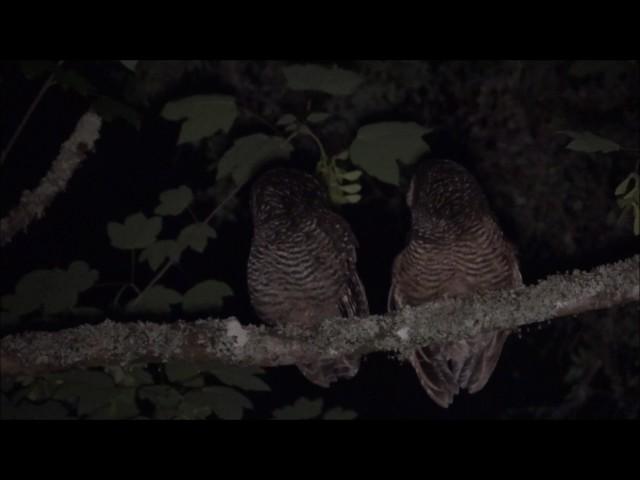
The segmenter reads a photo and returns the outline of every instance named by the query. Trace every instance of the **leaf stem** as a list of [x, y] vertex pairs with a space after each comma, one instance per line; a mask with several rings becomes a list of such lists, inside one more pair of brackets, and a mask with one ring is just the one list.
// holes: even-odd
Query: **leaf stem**
[[272, 123], [259, 114], [256, 113], [246, 108], [242, 108], [243, 112], [248, 115], [253, 117], [259, 120], [264, 124], [268, 126], [273, 132], [277, 132], [279, 130]]
[[3, 164], [10, 151], [11, 151], [14, 145], [38, 104], [39, 104], [49, 87], [55, 83], [54, 79], [57, 69], [63, 64], [64, 60], [59, 60], [55, 68], [51, 73], [30, 105], [28, 109], [7, 145], [0, 156], [0, 167]]
[[133, 248], [131, 251], [131, 262], [130, 279], [130, 283], [133, 284], [135, 283], [135, 251]]
[[244, 185], [245, 184], [241, 184], [234, 189], [207, 217], [203, 222], [204, 224], [208, 224], [218, 211], [224, 206], [226, 202], [236, 195], [239, 191]]
[[138, 292], [138, 296], [134, 300], [132, 304], [133, 305], [137, 304], [142, 296], [153, 286], [158, 282], [160, 278], [164, 275], [173, 264], [174, 262], [173, 260], [169, 259], [165, 264], [163, 268], [158, 272], [150, 282], [143, 290]]
[[119, 290], [114, 299], [113, 303], [116, 307], [118, 304], [118, 302], [121, 296], [126, 290], [129, 287], [136, 291], [140, 295], [140, 291], [136, 285], [132, 283], [126, 283], [122, 285], [122, 286]]
[[315, 135], [311, 129], [305, 124], [301, 128], [300, 132], [309, 135], [315, 142], [318, 146], [320, 150], [322, 159], [328, 158], [328, 157], [325, 150], [323, 145], [319, 138]]

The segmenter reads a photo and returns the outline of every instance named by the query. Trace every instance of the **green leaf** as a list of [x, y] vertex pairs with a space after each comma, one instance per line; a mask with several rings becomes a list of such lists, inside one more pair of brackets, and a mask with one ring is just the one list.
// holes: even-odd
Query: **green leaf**
[[133, 418], [139, 414], [139, 409], [136, 402], [136, 388], [119, 388], [113, 390], [112, 394], [106, 403], [95, 409], [91, 408], [86, 412], [90, 413], [88, 419], [103, 420], [117, 420]]
[[77, 409], [78, 416], [86, 416], [104, 407], [108, 406], [117, 390], [116, 386], [110, 388], [98, 389], [85, 388], [79, 396], [78, 398]]
[[228, 132], [238, 114], [234, 97], [223, 95], [196, 95], [167, 103], [161, 113], [163, 118], [176, 121], [184, 120], [177, 144], [195, 143], [220, 131]]
[[5, 394], [0, 394], [0, 420], [12, 420], [17, 419], [18, 414], [18, 410]]
[[358, 193], [362, 188], [360, 184], [351, 184], [347, 185], [341, 185], [340, 188], [343, 191], [347, 193], [352, 193], [350, 194]]
[[212, 361], [201, 362], [200, 361], [198, 365], [202, 372], [203, 371], [212, 372], [220, 370], [225, 370], [231, 368], [241, 368], [245, 373], [253, 375], [261, 375], [266, 373], [265, 369], [259, 367], [251, 366], [241, 367], [231, 366], [221, 361], [211, 360]]
[[344, 197], [347, 203], [356, 203], [360, 201], [362, 197], [362, 196], [358, 194], [354, 194], [352, 195], [348, 195]]
[[9, 305], [10, 307], [14, 307], [14, 312], [22, 314], [35, 310], [43, 305], [45, 313], [58, 313], [71, 308], [77, 303], [77, 291], [64, 282], [65, 278], [63, 271], [57, 269], [48, 271], [36, 271], [24, 277], [22, 281], [18, 284], [17, 294]]
[[165, 372], [170, 382], [175, 383], [183, 383], [188, 380], [191, 380], [200, 375], [201, 371], [198, 367], [191, 363], [182, 361], [177, 361], [168, 363], [165, 366]]
[[328, 119], [331, 115], [330, 113], [322, 112], [312, 112], [306, 119], [307, 121], [311, 123], [321, 123]]
[[50, 72], [55, 68], [57, 62], [48, 60], [31, 60], [27, 61], [19, 61], [20, 68], [23, 74], [29, 79], [33, 79]]
[[116, 391], [116, 387], [112, 377], [103, 372], [88, 370], [72, 370], [72, 371], [48, 375], [44, 377], [56, 387], [53, 398], [57, 400], [63, 400], [68, 402], [77, 403], [78, 413], [81, 416], [88, 414], [108, 403]]
[[146, 365], [140, 365], [138, 366], [134, 366], [130, 367], [128, 371], [135, 381], [135, 385], [140, 385], [151, 384], [154, 382], [153, 378], [150, 373], [146, 369]]
[[[23, 402], [19, 405], [14, 407], [8, 413], [12, 415], [11, 418], [19, 420], [58, 420], [68, 418], [69, 412], [60, 402], [54, 401], [49, 401], [40, 405], [36, 405], [29, 402]], [[3, 412], [2, 418], [9, 418], [8, 416], [6, 417]]]
[[64, 284], [60, 284], [58, 288], [49, 292], [45, 298], [43, 304], [43, 309], [46, 314], [55, 314], [64, 312], [69, 310], [76, 305], [78, 298], [78, 292], [70, 285]]
[[286, 133], [290, 134], [299, 129], [300, 128], [300, 124], [297, 122], [295, 122], [285, 126], [284, 129]]
[[146, 399], [160, 407], [173, 407], [178, 405], [181, 401], [182, 397], [178, 391], [172, 387], [167, 385], [151, 385], [147, 386], [144, 386], [139, 389], [139, 395], [141, 399]]
[[297, 118], [292, 114], [288, 113], [284, 115], [276, 122], [276, 126], [281, 126], [283, 127], [292, 124], [292, 123], [297, 122]]
[[121, 119], [128, 123], [139, 131], [141, 125], [141, 114], [134, 108], [122, 102], [110, 97], [104, 96], [98, 96], [92, 104], [92, 107], [104, 120], [109, 122]]
[[8, 311], [7, 315], [3, 314], [3, 323], [7, 321], [43, 307], [45, 313], [58, 313], [69, 310], [76, 305], [79, 293], [91, 287], [97, 280], [99, 275], [96, 270], [91, 270], [85, 262], [77, 261], [72, 263], [66, 271], [61, 269], [43, 270], [36, 270], [23, 276], [17, 284], [15, 295], [6, 295], [2, 297], [2, 308]]
[[198, 284], [190, 289], [184, 294], [182, 306], [183, 310], [190, 313], [201, 311], [214, 310], [221, 309], [224, 298], [233, 295], [232, 289], [225, 283], [215, 280], [208, 280]]
[[76, 261], [71, 263], [68, 269], [65, 281], [69, 283], [71, 287], [79, 292], [87, 290], [95, 284], [99, 277], [99, 272], [96, 270], [92, 270], [86, 262], [82, 261]]
[[70, 313], [74, 316], [84, 318], [90, 318], [97, 319], [100, 317], [104, 318], [105, 314], [103, 310], [93, 307], [89, 307], [80, 306], [71, 308]]
[[181, 384], [182, 386], [192, 388], [201, 388], [205, 386], [206, 384], [204, 379], [201, 375], [182, 381]]
[[190, 188], [184, 185], [177, 188], [165, 191], [160, 194], [160, 205], [155, 209], [154, 213], [158, 215], [171, 215], [173, 216], [178, 215], [184, 211], [192, 202], [194, 197]]
[[[17, 325], [20, 321], [20, 316], [14, 312], [6, 311], [0, 311], [0, 327], [5, 328]], [[4, 298], [9, 296], [5, 296]]]
[[331, 68], [318, 65], [307, 64], [309, 65], [295, 65], [287, 67], [283, 69], [289, 88], [293, 90], [308, 90], [319, 91], [334, 95], [348, 95], [354, 92], [363, 80], [361, 76], [353, 72], [336, 67]]
[[16, 384], [16, 382], [14, 378], [6, 376], [0, 376], [0, 391], [4, 392], [8, 392], [13, 389]]
[[566, 146], [567, 149], [579, 152], [588, 153], [595, 153], [599, 152], [604, 153], [608, 153], [622, 149], [617, 143], [611, 141], [587, 131], [578, 132], [570, 131], [561, 131], [559, 132], [568, 136], [574, 139]]
[[615, 191], [615, 195], [618, 196], [622, 196], [626, 194], [628, 185], [632, 180], [632, 176], [631, 174], [625, 178], [616, 188]]
[[145, 399], [151, 401], [155, 407], [154, 418], [174, 418], [177, 414], [177, 408], [182, 400], [182, 395], [175, 389], [166, 385], [152, 385], [139, 388], [139, 395], [141, 399]]
[[[101, 371], [79, 369], [64, 372], [44, 375], [43, 378], [56, 385], [68, 385], [95, 388], [112, 388], [114, 384], [112, 377]], [[69, 398], [64, 396], [57, 390], [54, 396], [57, 399], [64, 399]]]
[[[16, 291], [17, 295], [29, 295], [42, 298], [46, 292], [58, 278], [57, 277], [58, 271], [54, 270], [35, 270], [21, 277], [16, 287]], [[6, 300], [11, 303], [16, 299]]]
[[186, 247], [173, 240], [159, 240], [142, 251], [139, 258], [139, 262], [148, 261], [150, 268], [155, 271], [168, 259], [169, 259], [175, 263], [179, 262], [182, 253]]
[[266, 163], [279, 158], [288, 158], [293, 149], [289, 143], [285, 142], [283, 138], [274, 136], [269, 136], [260, 133], [243, 137], [235, 141], [233, 145], [223, 156], [218, 165], [217, 180], [231, 176], [236, 185], [242, 185], [250, 179], [254, 171]]
[[350, 150], [351, 159], [354, 164], [359, 166], [370, 175], [386, 183], [398, 185], [399, 181], [399, 169], [397, 160], [409, 165], [416, 162], [420, 156], [428, 152], [429, 147], [422, 138], [429, 130], [413, 122], [384, 122], [364, 126], [360, 128]]
[[340, 177], [345, 180], [350, 181], [354, 181], [358, 180], [361, 176], [363, 171], [359, 170], [355, 170], [353, 171], [352, 171], [341, 173]]
[[253, 370], [236, 367], [225, 367], [221, 368], [213, 369], [208, 372], [214, 375], [223, 383], [227, 385], [237, 387], [249, 391], [271, 391], [270, 387], [261, 379], [254, 374]]
[[[627, 194], [628, 189], [630, 193], [638, 194], [634, 191], [640, 189], [640, 175], [634, 172], [631, 172], [617, 187], [615, 191], [615, 196], [622, 196]], [[629, 184], [633, 181], [634, 186], [629, 190]]]
[[234, 389], [227, 387], [216, 386], [212, 387], [208, 387], [202, 390], [210, 399], [212, 408], [217, 417], [227, 420], [240, 420], [243, 416], [244, 410], [249, 409], [253, 409], [253, 404], [248, 398]]
[[189, 247], [198, 252], [201, 253], [205, 250], [208, 242], [208, 238], [216, 238], [216, 233], [214, 229], [205, 223], [195, 223], [184, 228], [179, 235], [177, 242], [184, 249]]
[[171, 310], [170, 305], [180, 303], [182, 299], [182, 295], [178, 292], [160, 285], [154, 285], [140, 296], [133, 300], [127, 305], [126, 310], [131, 313], [139, 313], [164, 314], [170, 313]]
[[600, 73], [607, 72], [617, 73], [623, 71], [626, 67], [623, 61], [599, 60], [580, 60], [573, 62], [569, 70], [570, 74], [579, 78], [583, 78]]
[[273, 419], [286, 420], [310, 419], [318, 417], [322, 413], [323, 401], [322, 399], [313, 400], [303, 397], [296, 401], [293, 405], [274, 410], [273, 415]]
[[200, 419], [204, 419], [211, 415], [213, 411], [211, 396], [205, 392], [196, 389], [185, 394], [182, 401], [179, 406], [178, 411], [177, 418], [191, 420]]
[[47, 381], [41, 378], [39, 378], [27, 388], [26, 398], [36, 403], [41, 401], [50, 399], [52, 397], [55, 387], [54, 385]]
[[13, 311], [19, 314], [27, 313], [37, 309], [46, 302], [50, 304], [60, 304], [55, 299], [62, 286], [61, 296], [68, 301], [68, 291], [64, 287], [65, 276], [63, 271], [59, 269], [53, 269], [51, 270], [36, 270], [25, 275], [21, 278], [16, 287], [16, 295], [12, 298], [8, 299], [7, 306]]
[[350, 154], [349, 150], [345, 150], [333, 156], [334, 159], [343, 161], [348, 159]]
[[122, 366], [116, 365], [118, 366], [108, 366], [104, 368], [105, 372], [112, 377], [115, 384], [118, 385], [123, 385], [127, 384], [131, 381], [129, 375]]
[[121, 63], [127, 68], [135, 72], [137, 64], [138, 64], [139, 60], [120, 60]]
[[56, 71], [55, 77], [60, 87], [66, 90], [71, 90], [82, 96], [87, 96], [94, 91], [94, 87], [86, 78], [76, 71], [65, 69], [61, 69]]
[[23, 375], [21, 376], [17, 376], [16, 378], [16, 382], [23, 386], [27, 386], [33, 383], [36, 379], [37, 378], [33, 376], [29, 376]]
[[153, 377], [145, 370], [146, 365], [138, 365], [127, 367], [115, 366], [105, 367], [105, 372], [113, 378], [115, 384], [127, 387], [132, 387], [136, 386], [153, 384]]
[[2, 296], [2, 308], [7, 311], [2, 313], [3, 315], [7, 314], [7, 317], [17, 317], [33, 311], [39, 308], [42, 303], [42, 299], [25, 294], [21, 295], [20, 294], [12, 295], [11, 294]]
[[321, 417], [325, 420], [351, 420], [357, 418], [357, 413], [354, 411], [344, 409], [340, 407], [336, 407], [329, 410]]
[[143, 213], [139, 212], [126, 218], [124, 224], [113, 222], [108, 222], [107, 229], [112, 245], [116, 248], [128, 250], [135, 249], [141, 249], [149, 246], [154, 243], [162, 228], [162, 217], [157, 217], [147, 218]]

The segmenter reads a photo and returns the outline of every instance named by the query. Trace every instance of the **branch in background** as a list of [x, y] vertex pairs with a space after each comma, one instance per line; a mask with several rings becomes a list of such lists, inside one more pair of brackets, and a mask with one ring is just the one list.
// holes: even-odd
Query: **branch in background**
[[0, 220], [0, 246], [8, 244], [19, 231], [25, 230], [34, 219], [42, 217], [46, 209], [52, 202], [56, 195], [65, 189], [67, 184], [74, 172], [92, 149], [98, 138], [102, 121], [100, 117], [93, 112], [89, 111], [82, 116], [70, 138], [62, 145], [58, 156], [54, 161], [49, 172], [45, 175], [36, 189], [32, 191], [27, 190], [23, 191], [19, 205], [12, 210], [8, 215]]
[[[55, 83], [56, 70], [54, 69], [50, 74], [42, 86], [40, 90], [30, 105], [28, 109], [7, 145], [0, 156], [0, 165], [1, 167], [31, 116], [49, 88]], [[60, 68], [64, 61], [60, 60], [56, 65], [56, 69]]]
[[225, 320], [210, 319], [188, 322], [180, 321], [172, 324], [136, 323], [118, 323], [108, 320], [98, 325], [86, 325], [57, 332], [31, 332], [3, 337], [0, 341], [0, 375], [29, 375], [80, 367], [118, 365], [181, 360], [194, 363], [216, 361], [239, 365], [276, 366], [310, 362], [319, 358], [331, 358], [354, 352], [362, 354], [377, 351], [407, 352], [419, 346], [452, 341], [494, 330], [509, 329], [594, 310], [605, 309], [640, 300], [639, 254], [623, 261], [598, 267], [591, 271], [552, 276], [536, 285], [465, 298], [443, 300], [383, 316], [374, 315], [347, 323], [343, 318], [327, 320], [314, 332], [289, 328], [279, 332], [264, 327], [242, 326], [234, 316]]

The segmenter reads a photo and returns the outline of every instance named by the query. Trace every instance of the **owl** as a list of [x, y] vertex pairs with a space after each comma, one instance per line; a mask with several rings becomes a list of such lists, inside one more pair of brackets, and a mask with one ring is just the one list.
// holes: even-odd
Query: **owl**
[[[352, 230], [344, 219], [330, 209], [326, 190], [316, 178], [298, 170], [278, 168], [268, 171], [255, 182], [251, 195], [251, 206], [253, 221], [253, 234], [248, 264], [248, 286], [251, 303], [258, 316], [265, 322], [272, 325], [294, 324], [301, 328], [312, 328], [325, 318], [367, 316], [369, 312], [366, 294], [356, 269], [356, 249], [358, 245]], [[320, 361], [297, 366], [305, 377], [316, 385], [326, 387], [341, 378], [351, 378], [358, 373], [360, 361], [358, 357], [346, 356], [328, 361]]]
[[[388, 305], [390, 311], [400, 309], [406, 305], [415, 306], [439, 299], [471, 295], [498, 289], [513, 289], [523, 284], [514, 247], [506, 240], [491, 211], [485, 196], [473, 176], [459, 164], [446, 160], [431, 160], [421, 164], [412, 179], [406, 199], [411, 212], [411, 228], [408, 242], [404, 250], [394, 259]], [[494, 370], [509, 332], [500, 331], [480, 335], [460, 341], [421, 348], [413, 352], [410, 361], [424, 389], [439, 406], [447, 408], [462, 388], [473, 394], [483, 388]]]

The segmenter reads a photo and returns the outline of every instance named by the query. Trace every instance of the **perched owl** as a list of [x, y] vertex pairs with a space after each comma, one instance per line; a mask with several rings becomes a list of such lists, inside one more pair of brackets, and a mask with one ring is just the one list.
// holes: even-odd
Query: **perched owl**
[[[356, 270], [356, 238], [345, 220], [329, 209], [326, 191], [316, 178], [300, 171], [278, 168], [267, 172], [257, 180], [252, 189], [251, 205], [253, 218], [253, 236], [248, 265], [248, 285], [251, 302], [258, 316], [267, 323], [274, 325], [293, 323], [300, 327], [311, 327], [326, 318], [364, 316], [369, 314], [367, 298]], [[354, 377], [359, 370], [359, 357], [344, 357], [339, 359], [297, 366], [307, 379], [320, 386], [327, 387], [340, 378]]]
[[[406, 201], [411, 211], [412, 223], [408, 245], [396, 258], [393, 265], [391, 287], [388, 300], [388, 310], [399, 309], [407, 305], [415, 306], [442, 298], [468, 295], [493, 290], [515, 288], [523, 284], [514, 249], [505, 238], [492, 213], [480, 186], [466, 169], [456, 163], [446, 160], [430, 160], [420, 165], [411, 182]], [[457, 342], [430, 346], [416, 350], [410, 360], [424, 389], [438, 405], [447, 408], [462, 388], [473, 394], [483, 388], [494, 370], [509, 332], [501, 331], [482, 335]]]

